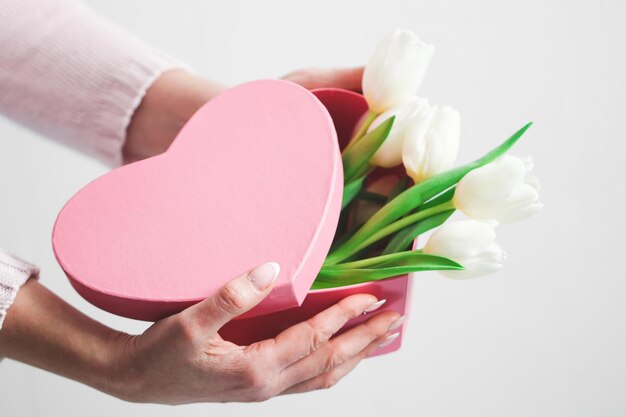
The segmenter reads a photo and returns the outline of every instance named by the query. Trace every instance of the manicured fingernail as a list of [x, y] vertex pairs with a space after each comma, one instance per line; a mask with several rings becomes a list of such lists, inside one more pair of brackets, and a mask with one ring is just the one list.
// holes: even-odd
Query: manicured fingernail
[[386, 301], [386, 299], [382, 299], [374, 303], [365, 309], [363, 313], [364, 314], [372, 312], [376, 310], [383, 305]]
[[278, 275], [280, 271], [280, 267], [278, 263], [272, 262], [268, 262], [250, 271], [247, 276], [249, 280], [258, 291], [262, 291], [271, 285]]
[[386, 337], [378, 346], [379, 348], [387, 346], [393, 342], [400, 334], [399, 332], [395, 333], [394, 333]]
[[407, 316], [403, 315], [395, 321], [395, 322], [391, 324], [388, 330], [389, 331], [395, 330], [396, 329], [400, 327], [404, 322], [406, 317]]

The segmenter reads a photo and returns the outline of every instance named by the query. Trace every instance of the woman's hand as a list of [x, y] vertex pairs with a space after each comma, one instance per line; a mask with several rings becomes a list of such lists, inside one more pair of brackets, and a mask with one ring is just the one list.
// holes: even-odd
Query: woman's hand
[[356, 366], [359, 361], [396, 337], [394, 331], [402, 322], [399, 314], [391, 311], [379, 312], [365, 322], [338, 336], [331, 338], [347, 321], [366, 312], [371, 312], [381, 305], [372, 294], [352, 295], [317, 315], [286, 330], [273, 338], [247, 346], [239, 346], [223, 340], [217, 332], [222, 325], [256, 305], [273, 289], [274, 267], [266, 264], [231, 281], [217, 294], [177, 314], [157, 322], [141, 335], [133, 336], [113, 330], [87, 317], [50, 292], [36, 280], [31, 280], [22, 287], [8, 313], [0, 333], [0, 357], [9, 357], [78, 381], [128, 401], [174, 404], [196, 402], [261, 401], [277, 395], [302, 392], [331, 387]]
[[[127, 136], [123, 152], [125, 163], [131, 162], [162, 153], [167, 149], [185, 123], [201, 106], [225, 89], [223, 85], [192, 74], [184, 70], [173, 70], [165, 73], [154, 82], [133, 115], [127, 130]], [[360, 91], [363, 66], [352, 68], [310, 68], [298, 70], [285, 75], [282, 79], [297, 83], [308, 89], [334, 87]]]
[[364, 67], [354, 67], [350, 68], [307, 68], [294, 71], [282, 77], [282, 79], [296, 83], [308, 89], [325, 88], [332, 87], [361, 92], [361, 84]]
[[[339, 336], [330, 339], [348, 320], [358, 316], [377, 303], [375, 297], [367, 294], [353, 295], [307, 321], [286, 330], [275, 338], [247, 346], [239, 346], [223, 340], [218, 333], [219, 328], [234, 317], [247, 311], [260, 302], [271, 290], [273, 284], [262, 290], [255, 289], [247, 274], [230, 282], [218, 295], [157, 323], [140, 336], [118, 337], [114, 376], [101, 389], [131, 401], [177, 403], [204, 401], [259, 401], [281, 394], [307, 391], [332, 386], [382, 343], [399, 318], [397, 313], [385, 312]], [[124, 151], [127, 162], [164, 152], [180, 129], [199, 107], [226, 88], [181, 70], [166, 72], [151, 87], [132, 118]], [[282, 78], [310, 89], [331, 86], [359, 91], [363, 68], [345, 69], [307, 69], [293, 72]]]
[[131, 401], [175, 404], [195, 402], [262, 401], [277, 395], [331, 387], [390, 336], [400, 315], [394, 312], [381, 312], [362, 324], [334, 338], [330, 339], [347, 321], [379, 306], [375, 297], [368, 294], [353, 295], [308, 320], [286, 330], [273, 339], [266, 340], [247, 346], [239, 346], [222, 339], [217, 332], [221, 326], [259, 303], [272, 290], [275, 271], [271, 264], [266, 264], [231, 281], [215, 296], [155, 324], [142, 335], [129, 337], [120, 341], [115, 382], [109, 389], [112, 394]]

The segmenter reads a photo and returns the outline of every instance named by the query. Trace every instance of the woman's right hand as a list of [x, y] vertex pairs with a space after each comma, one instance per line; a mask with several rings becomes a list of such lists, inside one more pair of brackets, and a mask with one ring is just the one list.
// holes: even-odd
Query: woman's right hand
[[112, 374], [111, 394], [130, 401], [175, 404], [197, 402], [262, 401], [278, 395], [331, 387], [382, 344], [394, 337], [393, 330], [399, 325], [400, 314], [390, 311], [380, 312], [362, 324], [338, 336], [331, 338], [347, 321], [382, 305], [372, 294], [353, 294], [313, 317], [286, 330], [273, 338], [246, 346], [239, 346], [221, 338], [217, 331], [228, 321], [252, 308], [271, 292], [278, 270], [277, 264], [267, 263], [227, 283], [219, 293], [177, 314], [157, 322], [141, 335], [119, 338], [116, 370]]

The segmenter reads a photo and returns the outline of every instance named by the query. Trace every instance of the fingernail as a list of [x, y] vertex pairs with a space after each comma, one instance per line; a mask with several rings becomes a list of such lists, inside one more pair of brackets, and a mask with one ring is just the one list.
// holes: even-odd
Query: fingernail
[[376, 310], [383, 305], [386, 301], [386, 299], [382, 299], [374, 303], [365, 309], [363, 313], [364, 314], [372, 312]]
[[249, 280], [258, 291], [263, 291], [271, 285], [278, 275], [280, 271], [280, 267], [278, 263], [274, 262], [269, 262], [264, 264], [257, 267], [249, 272], [247, 277]]
[[399, 332], [395, 333], [394, 333], [386, 337], [378, 346], [379, 348], [387, 346], [391, 344], [400, 334]]
[[396, 329], [400, 327], [404, 323], [406, 316], [404, 315], [399, 318], [393, 323], [391, 325], [388, 330], [389, 331], [391, 331]]

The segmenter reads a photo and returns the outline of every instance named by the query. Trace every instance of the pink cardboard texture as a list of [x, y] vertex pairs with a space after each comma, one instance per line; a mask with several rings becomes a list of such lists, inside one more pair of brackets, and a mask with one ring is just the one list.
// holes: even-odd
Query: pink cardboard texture
[[52, 242], [56, 257], [75, 289], [92, 304], [115, 314], [137, 319], [153, 321], [179, 311], [213, 294], [229, 280], [262, 263], [274, 260], [282, 266], [273, 292], [245, 316], [263, 314], [300, 305], [323, 263], [333, 238], [340, 213], [343, 180], [341, 158], [333, 122], [326, 108], [307, 90], [288, 81], [260, 80], [243, 84], [226, 91], [203, 106], [183, 128], [166, 153], [118, 168], [89, 183], [68, 201], [59, 214], [53, 231]]
[[[301, 306], [260, 316], [249, 318], [243, 316], [226, 324], [219, 333], [225, 339], [241, 345], [248, 345], [255, 342], [274, 337], [287, 328], [311, 317], [352, 294], [363, 293], [373, 294], [379, 299], [386, 299], [385, 304], [376, 312], [390, 310], [409, 316], [412, 291], [412, 280], [407, 274], [394, 278], [337, 288], [313, 290], [309, 292]], [[326, 107], [333, 119], [341, 148], [347, 144], [356, 124], [363, 114], [368, 108], [363, 96], [349, 91], [337, 89], [319, 89], [312, 91]], [[397, 331], [401, 334], [389, 345], [377, 350], [371, 357], [377, 356], [399, 350], [407, 321]], [[337, 334], [343, 333], [370, 318], [372, 314], [367, 314], [349, 321]], [[389, 174], [404, 175], [402, 166], [394, 170], [381, 170], [372, 172], [372, 179]], [[413, 246], [417, 246], [417, 240]]]

